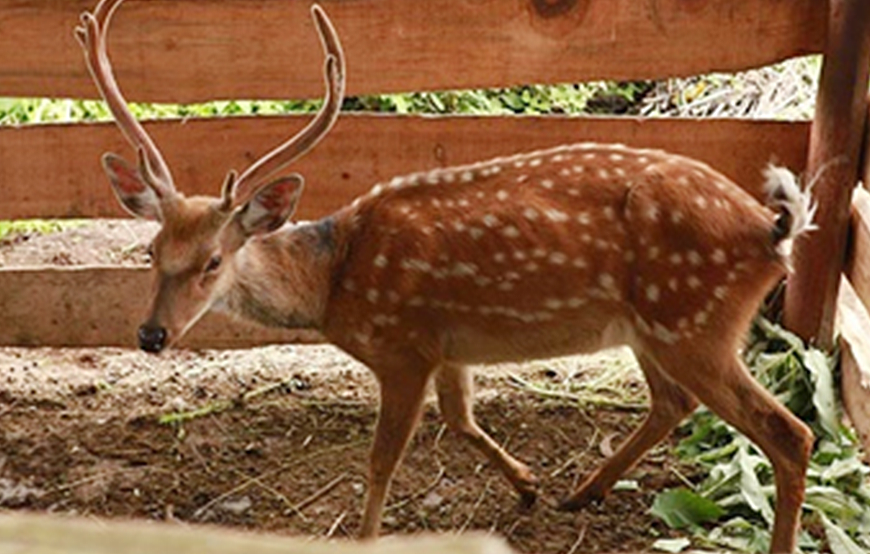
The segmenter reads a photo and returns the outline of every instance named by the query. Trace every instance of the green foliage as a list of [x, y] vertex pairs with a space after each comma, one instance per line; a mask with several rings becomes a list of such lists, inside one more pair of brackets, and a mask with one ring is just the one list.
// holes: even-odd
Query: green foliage
[[[841, 425], [835, 402], [834, 359], [815, 349], [806, 347], [796, 336], [767, 321], [759, 320], [754, 327], [752, 345], [746, 353], [746, 359], [754, 374], [773, 394], [811, 427], [817, 439], [807, 478], [807, 492], [804, 504], [804, 528], [819, 530], [815, 535], [803, 531], [799, 547], [805, 552], [816, 552], [828, 549], [836, 554], [864, 552], [870, 547], [870, 468], [860, 461], [858, 442], [850, 431]], [[689, 424], [690, 434], [678, 447], [679, 456], [705, 466], [708, 477], [692, 491], [664, 491], [656, 501], [652, 512], [671, 526], [690, 528], [699, 540], [742, 551], [762, 552], [767, 550], [774, 516], [773, 507], [774, 487], [772, 467], [767, 459], [744, 437], [706, 410], [699, 410]], [[695, 516], [702, 501], [715, 503], [722, 511], [713, 528], [702, 527], [710, 518]]]
[[19, 220], [15, 221], [0, 221], [0, 240], [8, 240], [11, 236], [36, 233], [39, 234], [46, 234], [56, 232], [73, 227], [82, 225], [86, 222], [77, 220]]

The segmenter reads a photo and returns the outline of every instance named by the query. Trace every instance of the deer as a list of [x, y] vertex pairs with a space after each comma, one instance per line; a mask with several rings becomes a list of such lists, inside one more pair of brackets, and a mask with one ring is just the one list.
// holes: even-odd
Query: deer
[[376, 538], [391, 479], [419, 422], [427, 388], [433, 381], [439, 408], [449, 428], [475, 446], [515, 489], [522, 506], [531, 507], [538, 495], [538, 481], [531, 468], [508, 453], [475, 421], [472, 365], [586, 353], [621, 345], [631, 347], [650, 390], [651, 408], [642, 424], [556, 507], [574, 512], [603, 499], [620, 477], [702, 403], [752, 440], [772, 462], [777, 487], [771, 552], [794, 552], [812, 438], [811, 430], [755, 381], [738, 355], [748, 327], [765, 294], [787, 274], [794, 241], [813, 227], [812, 199], [787, 168], [771, 166], [764, 171], [766, 198], [761, 202], [718, 171], [699, 161], [655, 149], [580, 142], [453, 167], [438, 167], [382, 181], [352, 203], [316, 221], [291, 222], [303, 189], [303, 177], [286, 169], [327, 135], [340, 113], [345, 84], [345, 58], [336, 30], [324, 10], [315, 4], [310, 10], [325, 55], [323, 105], [307, 126], [239, 174], [230, 170], [217, 197], [187, 196], [177, 190], [160, 150], [129, 110], [113, 74], [105, 43], [108, 27], [120, 0], [102, 0], [92, 13], [85, 12], [76, 33], [95, 84], [137, 157], [135, 165], [107, 152], [101, 161], [119, 203], [133, 216], [159, 222], [151, 263], [154, 281], [148, 316], [137, 332], [139, 348], [155, 354], [174, 346], [206, 312], [220, 311], [275, 327], [312, 329], [371, 369], [379, 385], [379, 405], [372, 446], [360, 538]]

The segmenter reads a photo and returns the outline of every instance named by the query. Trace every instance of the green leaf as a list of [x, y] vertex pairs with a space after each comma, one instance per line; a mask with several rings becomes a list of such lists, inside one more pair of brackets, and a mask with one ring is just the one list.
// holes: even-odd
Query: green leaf
[[810, 349], [803, 355], [803, 362], [812, 379], [815, 390], [813, 394], [813, 403], [822, 427], [830, 437], [836, 437], [839, 429], [839, 420], [836, 405], [836, 395], [831, 367], [826, 356], [820, 351], [816, 349]]
[[652, 545], [652, 549], [675, 554], [680, 552], [691, 546], [691, 541], [686, 538], [678, 538], [676, 539], [657, 539]]
[[842, 528], [832, 523], [824, 514], [820, 514], [824, 527], [828, 544], [833, 554], [867, 554], [865, 550], [857, 545], [846, 533]]
[[743, 496], [751, 508], [760, 513], [765, 520], [769, 525], [773, 525], [774, 515], [773, 510], [755, 471], [756, 466], [768, 463], [764, 459], [750, 454], [748, 446], [744, 445], [738, 451], [737, 456], [737, 460], [741, 469], [740, 488]]
[[678, 488], [665, 491], [657, 495], [650, 512], [666, 523], [669, 527], [677, 529], [697, 526], [703, 523], [717, 520], [724, 512], [716, 503], [685, 488]]

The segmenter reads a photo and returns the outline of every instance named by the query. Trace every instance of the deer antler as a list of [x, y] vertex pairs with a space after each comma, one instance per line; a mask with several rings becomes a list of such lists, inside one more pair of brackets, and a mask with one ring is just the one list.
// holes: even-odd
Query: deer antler
[[159, 196], [164, 197], [175, 193], [175, 189], [169, 169], [158, 148], [141, 125], [131, 113], [115, 79], [106, 48], [106, 34], [113, 13], [124, 0], [102, 0], [95, 9], [93, 13], [85, 12], [81, 15], [82, 26], [76, 28], [76, 37], [83, 49], [88, 68], [101, 95], [106, 102], [124, 136], [137, 152], [139, 159], [139, 168], [143, 178], [148, 182]]
[[235, 181], [235, 193], [232, 205], [242, 205], [249, 199], [263, 186], [267, 185], [269, 179], [313, 148], [328, 132], [337, 119], [343, 98], [345, 81], [345, 64], [344, 55], [336, 31], [323, 10], [315, 4], [312, 8], [312, 13], [325, 54], [324, 76], [326, 83], [326, 92], [323, 105], [313, 120], [300, 132], [262, 157], [252, 165], [236, 180], [231, 172], [227, 179], [229, 187]]

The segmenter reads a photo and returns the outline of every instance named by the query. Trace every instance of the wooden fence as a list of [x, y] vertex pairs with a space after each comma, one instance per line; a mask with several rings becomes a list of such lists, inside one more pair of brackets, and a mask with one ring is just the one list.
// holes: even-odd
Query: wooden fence
[[[867, 71], [870, 65], [870, 3], [862, 0], [665, 0], [430, 0], [424, 4], [393, 0], [323, 1], [347, 50], [349, 95], [606, 79], [645, 79], [752, 68], [806, 53], [826, 53], [817, 116], [812, 124], [723, 120], [671, 120], [551, 117], [416, 117], [345, 115], [320, 147], [297, 165], [310, 184], [299, 217], [322, 217], [377, 182], [408, 171], [438, 167], [569, 142], [591, 140], [659, 147], [705, 160], [756, 194], [762, 167], [773, 158], [797, 172], [815, 172], [834, 157], [844, 158], [818, 184], [823, 230], [801, 243], [785, 314], [804, 337], [830, 345], [845, 252], [848, 300], [840, 295], [846, 326], [844, 368], [856, 384], [870, 383], [864, 332], [856, 332], [870, 305], [870, 211], [866, 197], [857, 195], [852, 213], [851, 241], [847, 242], [850, 191], [860, 175], [859, 152], [866, 127]], [[322, 94], [321, 54], [308, 14], [308, 0], [267, 0], [255, 3], [238, 0], [130, 0], [118, 13], [109, 39], [115, 68], [127, 96], [134, 101], [190, 102], [234, 98], [307, 98]], [[103, 267], [59, 268], [6, 268], [0, 268], [0, 345], [131, 345], [143, 308], [142, 294], [148, 281], [143, 269]], [[106, 150], [126, 151], [120, 135], [111, 123], [0, 128], [0, 219], [121, 216], [99, 167], [99, 155]], [[35, 1], [0, 0], [3, 28], [0, 47], [0, 96], [52, 96], [92, 98], [96, 95], [71, 32], [80, 14], [96, 0]], [[243, 167], [308, 119], [292, 116], [169, 121], [148, 124], [186, 193], [214, 193], [227, 169]], [[202, 323], [186, 344], [197, 347], [236, 347], [317, 337], [237, 326], [216, 317]], [[821, 282], [812, 275], [821, 267], [826, 277]]]

